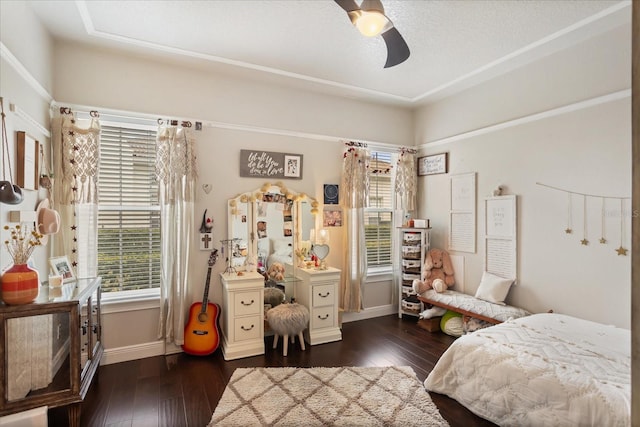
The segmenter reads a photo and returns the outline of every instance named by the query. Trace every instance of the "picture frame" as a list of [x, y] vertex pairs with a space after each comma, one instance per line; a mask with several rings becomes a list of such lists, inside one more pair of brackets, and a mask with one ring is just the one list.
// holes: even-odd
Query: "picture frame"
[[23, 189], [28, 190], [38, 190], [39, 182], [39, 142], [25, 132], [17, 131], [17, 144], [16, 157], [17, 155], [16, 171], [17, 175], [16, 184]]
[[284, 153], [255, 150], [240, 150], [240, 177], [247, 177], [265, 178], [276, 179], [302, 179], [303, 175], [303, 154]]
[[448, 251], [455, 251], [472, 253], [476, 253], [476, 173], [457, 174], [450, 177], [450, 199], [449, 222]]
[[301, 168], [301, 156], [293, 155], [284, 155], [284, 168], [285, 166], [284, 175], [285, 177], [296, 178], [300, 178]]
[[63, 283], [67, 283], [72, 282], [76, 280], [72, 266], [67, 256], [61, 256], [59, 257], [55, 257], [49, 258], [49, 263], [53, 274], [60, 275], [63, 277]]
[[324, 184], [324, 205], [337, 205], [339, 202], [339, 184]]
[[448, 173], [448, 152], [430, 155], [418, 158], [418, 176], [432, 175], [437, 174], [443, 174]]
[[338, 207], [325, 207], [323, 214], [323, 227], [341, 227], [343, 220], [342, 209]]
[[486, 197], [484, 203], [485, 215], [484, 270], [501, 277], [514, 279], [514, 284], [517, 278], [517, 195], [512, 195]]

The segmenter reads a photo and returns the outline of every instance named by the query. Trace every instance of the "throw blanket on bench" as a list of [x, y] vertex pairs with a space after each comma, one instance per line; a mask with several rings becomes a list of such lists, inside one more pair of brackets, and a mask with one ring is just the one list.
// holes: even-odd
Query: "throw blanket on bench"
[[507, 305], [502, 305], [489, 302], [479, 299], [474, 296], [462, 293], [456, 291], [448, 290], [442, 293], [438, 293], [431, 288], [417, 297], [422, 301], [429, 304], [440, 307], [495, 324], [503, 322], [511, 318], [519, 318], [531, 314], [523, 309]]

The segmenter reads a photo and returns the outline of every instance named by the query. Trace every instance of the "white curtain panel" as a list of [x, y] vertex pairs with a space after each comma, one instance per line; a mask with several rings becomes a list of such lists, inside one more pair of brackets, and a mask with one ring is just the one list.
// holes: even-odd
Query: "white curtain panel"
[[191, 302], [188, 296], [189, 274], [189, 267], [191, 255], [191, 240], [194, 234], [194, 221], [193, 217], [195, 198], [195, 188], [197, 175], [196, 166], [195, 141], [189, 129], [172, 126], [161, 126], [158, 130], [156, 142], [157, 151], [156, 160], [156, 175], [159, 185], [159, 196], [161, 215], [161, 308], [158, 330], [158, 338], [177, 345], [184, 344], [184, 328], [187, 312]]
[[75, 119], [73, 115], [64, 115], [52, 119], [52, 137], [54, 170], [53, 191], [51, 199], [52, 208], [58, 211], [61, 221], [60, 230], [53, 238], [52, 256], [67, 256], [75, 269], [77, 278], [97, 277], [97, 238], [98, 190], [97, 186], [99, 169], [100, 123], [96, 117], [86, 121]]
[[369, 173], [370, 153], [366, 148], [349, 146], [343, 156], [343, 168], [340, 189], [340, 197], [344, 212], [344, 225], [343, 229], [345, 246], [343, 257], [343, 271], [341, 276], [340, 299], [340, 307], [346, 312], [359, 312], [362, 308], [362, 285], [366, 276], [367, 267], [364, 222], [364, 207], [368, 206], [369, 186]]
[[417, 189], [417, 171], [415, 155], [413, 152], [403, 149], [397, 156], [395, 176], [395, 209], [405, 212], [414, 211], [416, 207]]

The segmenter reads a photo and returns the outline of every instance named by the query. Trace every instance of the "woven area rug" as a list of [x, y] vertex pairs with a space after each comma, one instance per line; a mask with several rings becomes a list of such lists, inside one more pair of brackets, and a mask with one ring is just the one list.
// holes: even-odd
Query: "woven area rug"
[[386, 367], [293, 368], [239, 368], [235, 370], [214, 412], [209, 426], [396, 426], [448, 426], [411, 367], [405, 366]]

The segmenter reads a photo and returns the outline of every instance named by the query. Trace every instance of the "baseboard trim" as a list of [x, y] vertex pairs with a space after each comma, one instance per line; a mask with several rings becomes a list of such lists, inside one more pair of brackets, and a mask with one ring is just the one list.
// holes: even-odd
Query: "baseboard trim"
[[[158, 341], [109, 349], [105, 349], [100, 365], [106, 365], [168, 354], [178, 353], [180, 351], [177, 346], [173, 348], [169, 348], [165, 352], [165, 344], [163, 340]], [[358, 313], [342, 313], [342, 323], [363, 320], [397, 313], [397, 306], [392, 304], [368, 308]]]
[[105, 349], [103, 356], [101, 360], [101, 365], [106, 365], [157, 356], [165, 354], [165, 347], [163, 339], [158, 341], [110, 349]]
[[342, 323], [346, 323], [354, 321], [364, 320], [372, 318], [384, 316], [392, 314], [397, 314], [397, 310], [398, 308], [396, 304], [390, 304], [388, 305], [378, 306], [365, 309], [358, 313], [354, 312], [348, 312], [342, 313]]

